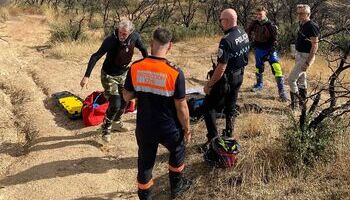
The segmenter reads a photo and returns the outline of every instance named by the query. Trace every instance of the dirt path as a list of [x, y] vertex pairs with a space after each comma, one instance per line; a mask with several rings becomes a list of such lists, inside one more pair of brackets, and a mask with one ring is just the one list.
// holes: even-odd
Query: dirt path
[[[45, 18], [38, 16], [21, 16], [6, 22], [5, 34], [9, 36], [9, 44], [1, 42], [0, 63], [0, 99], [2, 116], [0, 130], [1, 137], [0, 156], [0, 178], [0, 200], [23, 199], [136, 199], [135, 186], [137, 151], [133, 132], [115, 134], [110, 145], [104, 147], [95, 132], [96, 127], [84, 128], [82, 121], [70, 121], [56, 106], [51, 97], [53, 93], [64, 90], [68, 90], [83, 97], [92, 91], [81, 91], [78, 84], [85, 67], [85, 63], [69, 62], [47, 58], [36, 50], [43, 47], [48, 35], [47, 26], [44, 26]], [[100, 88], [99, 82], [96, 75], [91, 82], [90, 88]], [[130, 114], [126, 116], [132, 123], [134, 116]]]

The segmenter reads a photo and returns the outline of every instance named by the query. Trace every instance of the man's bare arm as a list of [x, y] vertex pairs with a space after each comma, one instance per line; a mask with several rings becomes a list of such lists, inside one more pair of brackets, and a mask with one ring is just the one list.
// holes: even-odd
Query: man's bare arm
[[181, 98], [183, 99], [175, 99], [175, 105], [177, 113], [177, 116], [184, 132], [185, 141], [188, 142], [191, 140], [191, 134], [189, 128], [189, 112], [187, 103], [186, 98]]
[[312, 37], [310, 38], [311, 40], [311, 44], [312, 44], [309, 56], [307, 62], [308, 65], [310, 65], [312, 61], [315, 57], [316, 53], [318, 49], [318, 37]]
[[211, 87], [219, 80], [220, 80], [224, 73], [226, 69], [227, 64], [219, 63], [218, 64], [214, 71], [213, 75], [210, 80], [209, 80], [207, 84], [209, 86], [207, 87]]

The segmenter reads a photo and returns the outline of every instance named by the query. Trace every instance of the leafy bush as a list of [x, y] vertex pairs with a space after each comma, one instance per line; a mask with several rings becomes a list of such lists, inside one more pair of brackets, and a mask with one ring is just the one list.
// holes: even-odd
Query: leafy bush
[[340, 133], [345, 131], [347, 129], [345, 127], [341, 127], [342, 122], [330, 120], [325, 121], [316, 129], [305, 130], [303, 131], [301, 130], [298, 122], [294, 119], [292, 119], [293, 123], [291, 127], [286, 127], [285, 131], [283, 135], [283, 142], [285, 143], [286, 151], [286, 160], [288, 165], [293, 169], [294, 173], [298, 173], [308, 169], [309, 168], [314, 166], [318, 161], [327, 162], [333, 160], [336, 155], [336, 150], [334, 147], [334, 140], [336, 136]]
[[[327, 55], [330, 56], [329, 52], [335, 53], [337, 54], [341, 54], [342, 50], [346, 52], [350, 46], [350, 34], [348, 34], [345, 30], [344, 32], [327, 37], [323, 38], [321, 34], [321, 39], [319, 43], [319, 51], [323, 53], [327, 56]], [[327, 41], [329, 41], [333, 44], [331, 44]]]
[[187, 27], [180, 25], [175, 25], [167, 27], [168, 28], [170, 29], [173, 35], [173, 41], [176, 42], [189, 39], [191, 38], [208, 36], [212, 36], [216, 34], [220, 33], [219, 26], [215, 25], [210, 25], [194, 24], [189, 27]]
[[[189, 27], [187, 27], [177, 24], [173, 24], [175, 25], [166, 25], [162, 26], [162, 27], [169, 29], [173, 36], [173, 42], [177, 42], [190, 39], [192, 38], [208, 36], [213, 36], [219, 33], [221, 33], [221, 31], [218, 26], [214, 25], [209, 25], [207, 26], [199, 24], [193, 25]], [[142, 38], [142, 39], [147, 45], [152, 39], [152, 34], [156, 27], [157, 26], [151, 26], [146, 28], [141, 32]], [[137, 27], [137, 23], [135, 26]]]
[[286, 53], [290, 52], [290, 45], [294, 43], [296, 38], [296, 25], [282, 25], [278, 27], [278, 44], [277, 49], [278, 49], [280, 53]]
[[96, 30], [99, 29], [103, 27], [103, 23], [100, 21], [96, 19], [92, 19], [88, 24], [88, 28], [92, 30]]
[[82, 40], [86, 39], [86, 34], [85, 36], [84, 31], [79, 22], [80, 21], [75, 21], [69, 20], [71, 21], [64, 23], [60, 23], [52, 24], [51, 23], [49, 33], [50, 31], [50, 41], [54, 43], [56, 42], [60, 42], [73, 41]]

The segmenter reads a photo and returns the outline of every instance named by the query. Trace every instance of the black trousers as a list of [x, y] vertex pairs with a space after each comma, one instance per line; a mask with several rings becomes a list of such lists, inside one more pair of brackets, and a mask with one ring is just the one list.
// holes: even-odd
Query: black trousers
[[147, 184], [152, 178], [152, 171], [154, 166], [157, 153], [158, 145], [161, 144], [167, 148], [170, 153], [169, 161], [169, 165], [174, 168], [181, 167], [184, 163], [185, 154], [184, 137], [183, 133], [180, 129], [178, 130], [167, 132], [147, 132], [143, 130], [136, 129], [136, 136], [138, 147], [138, 173], [137, 177], [138, 183], [143, 184]]
[[225, 72], [226, 77], [227, 79], [228, 87], [227, 91], [223, 92], [219, 92], [220, 88], [222, 89], [222, 85], [221, 87], [220, 84], [215, 84], [212, 89], [210, 94], [205, 97], [203, 109], [204, 109], [204, 116], [205, 122], [207, 129], [207, 137], [208, 141], [217, 136], [218, 132], [216, 122], [217, 111], [223, 109], [226, 119], [226, 129], [231, 129], [233, 132], [233, 127], [231, 126], [232, 118], [234, 118], [236, 114], [236, 109], [235, 109], [238, 96], [238, 93], [243, 81], [244, 69], [241, 69], [235, 72]]
[[110, 95], [108, 99], [109, 103], [108, 109], [107, 109], [106, 113], [106, 117], [110, 120], [115, 121], [119, 121], [121, 118], [122, 114], [123, 114], [127, 104], [124, 100], [122, 94], [123, 87], [122, 85], [118, 85], [118, 89], [119, 95]]

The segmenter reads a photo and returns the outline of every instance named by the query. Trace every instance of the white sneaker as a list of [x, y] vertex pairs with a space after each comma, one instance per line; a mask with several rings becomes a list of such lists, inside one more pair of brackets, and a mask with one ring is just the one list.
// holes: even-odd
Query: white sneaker
[[112, 131], [125, 132], [130, 131], [130, 128], [126, 126], [125, 125], [122, 121], [114, 121], [112, 127]]

